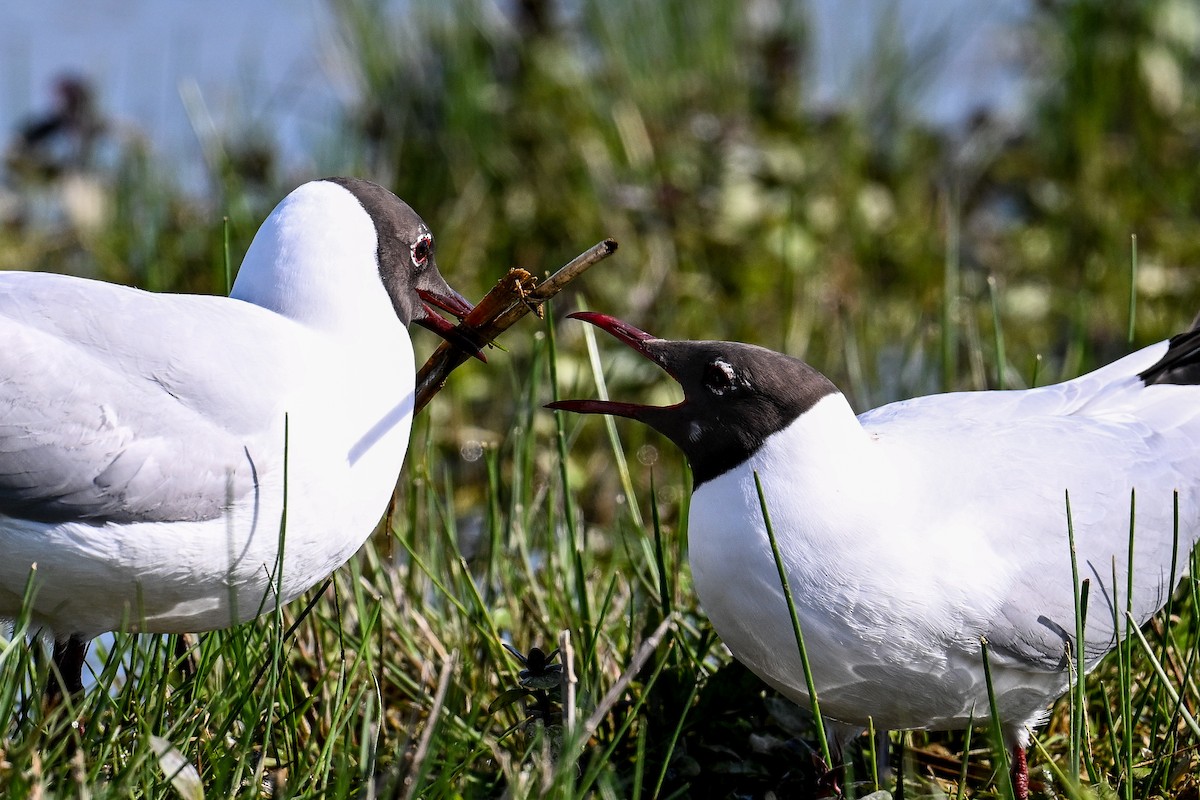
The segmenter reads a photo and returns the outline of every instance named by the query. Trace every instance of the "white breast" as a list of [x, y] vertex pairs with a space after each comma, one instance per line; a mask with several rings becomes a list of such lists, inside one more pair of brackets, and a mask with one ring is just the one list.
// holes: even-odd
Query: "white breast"
[[[1074, 632], [1063, 488], [1073, 488], [1082, 569], [1115, 560], [1119, 576], [1125, 576], [1129, 486], [1141, 486], [1134, 614], [1141, 620], [1157, 609], [1168, 590], [1165, 564], [1170, 564], [1172, 470], [1192, 468], [1190, 438], [1179, 433], [1181, 448], [1143, 459], [1133, 439], [1142, 435], [1140, 427], [1086, 419], [1087, 431], [1077, 437], [1066, 422], [1038, 424], [992, 416], [993, 426], [934, 413], [926, 425], [893, 423], [865, 432], [839, 394], [825, 398], [785, 430], [773, 435], [746, 464], [697, 488], [689, 515], [690, 560], [700, 602], [729, 649], [758, 675], [800, 703], [807, 703], [807, 691], [786, 605], [762, 517], [753, 472], [760, 476], [797, 608], [824, 713], [841, 721], [893, 728], [962, 727], [986, 717], [987, 693], [983, 678], [980, 638], [993, 644], [992, 666], [1005, 724], [1031, 723], [1066, 686], [1061, 632]], [[1096, 574], [1088, 633], [1090, 664], [1111, 646], [1111, 621], [1103, 619], [1111, 580]], [[1196, 540], [1196, 492], [1189, 485], [1182, 498], [1184, 547]], [[1088, 449], [1111, 446], [1115, 449], [1100, 461], [1069, 450], [1073, 443]], [[1003, 431], [1005, 425], [1031, 434], [1021, 439]], [[1128, 464], [1118, 461], [1116, 451], [1128, 452]]]
[[[281, 371], [295, 376], [294, 386], [278, 392], [281, 401], [272, 425], [245, 440], [258, 488], [237, 501], [224, 516], [206, 521], [87, 524], [78, 521], [52, 524], [3, 517], [5, 557], [0, 563], [0, 587], [25, 586], [31, 564], [37, 563], [35, 621], [50, 628], [88, 635], [121, 627], [154, 632], [188, 632], [218, 628], [249, 619], [274, 606], [278, 585], [283, 603], [296, 597], [346, 561], [362, 544], [387, 508], [406, 450], [412, 414], [413, 357], [405, 329], [397, 321], [375, 347], [352, 349], [345, 342], [323, 335], [298, 343], [296, 369]], [[0, 589], [0, 614], [15, 615], [22, 604], [19, 593]], [[283, 559], [277, 561], [282, 534]]]

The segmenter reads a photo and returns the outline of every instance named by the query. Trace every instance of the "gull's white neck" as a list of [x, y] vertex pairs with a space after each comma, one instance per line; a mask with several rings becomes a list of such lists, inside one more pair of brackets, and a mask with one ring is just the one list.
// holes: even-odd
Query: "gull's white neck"
[[775, 532], [789, 536], [802, 536], [810, 542], [823, 541], [825, 546], [836, 546], [835, 539], [859, 526], [846, 524], [867, 505], [857, 501], [862, 494], [876, 492], [889, 483], [876, 478], [881, 468], [870, 437], [862, 428], [842, 393], [825, 396], [783, 430], [773, 433], [745, 463], [698, 488], [692, 504], [692, 536], [706, 534], [717, 520], [762, 519], [762, 515], [753, 473], [758, 473], [772, 519], [811, 520], [803, 531]]
[[264, 307], [308, 326], [332, 332], [356, 330], [387, 320], [399, 324], [381, 279], [376, 256], [377, 234], [371, 218], [351, 194], [336, 184], [320, 181], [307, 184], [285, 198], [259, 229], [240, 268], [230, 296]]

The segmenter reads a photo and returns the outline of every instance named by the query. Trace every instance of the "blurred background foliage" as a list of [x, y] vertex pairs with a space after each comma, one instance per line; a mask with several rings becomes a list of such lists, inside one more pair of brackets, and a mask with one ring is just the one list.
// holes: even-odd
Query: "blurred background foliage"
[[[670, 336], [740, 338], [803, 354], [837, 375], [848, 324], [933, 337], [947, 291], [973, 303], [986, 297], [986, 275], [997, 278], [1008, 339], [1019, 349], [1059, 359], [1072, 342], [1093, 351], [1124, 346], [1131, 233], [1139, 234], [1140, 341], [1162, 336], [1196, 307], [1197, 125], [1198, 12], [1182, 0], [1039, 2], [1024, 16], [1014, 41], [1027, 55], [1032, 111], [1019, 121], [995, 119], [982, 108], [961, 129], [934, 128], [912, 112], [913, 98], [938, 53], [907, 53], [895, 25], [884, 26], [862, 77], [863, 91], [840, 107], [815, 109], [806, 100], [809, 51], [804, 4], [779, 0], [657, 3], [521, 0], [504, 13], [485, 0], [395, 3], [378, 0], [330, 0], [341, 54], [357, 85], [321, 167], [371, 177], [396, 190], [436, 226], [446, 268], [467, 291], [478, 295], [511, 264], [548, 271], [605, 234], [621, 239], [621, 257], [582, 285], [589, 302]], [[310, 175], [281, 175], [267, 129], [228, 131], [207, 145], [212, 197], [186, 195], [146, 142], [127, 143], [105, 181], [104, 224], [37, 232], [11, 223], [4, 234], [3, 267], [60, 268], [65, 254], [76, 271], [168, 290], [222, 291], [221, 216], [229, 215], [235, 264], [262, 217], [285, 191]], [[939, 381], [974, 382], [961, 351]], [[946, 259], [958, 262], [947, 286]]]
[[[810, 103], [811, 49], [804, 3], [779, 0], [656, 3], [520, 0], [503, 11], [485, 0], [426, 1], [330, 0], [337, 50], [357, 89], [342, 109], [336, 138], [317, 159], [324, 174], [356, 174], [380, 181], [410, 202], [436, 229], [442, 266], [460, 290], [478, 297], [511, 265], [545, 273], [604, 236], [616, 236], [622, 249], [555, 306], [556, 314], [586, 304], [668, 337], [741, 339], [803, 356], [833, 377], [861, 408], [916, 393], [998, 385], [993, 307], [999, 310], [1008, 387], [1071, 375], [1128, 349], [1131, 235], [1136, 234], [1137, 344], [1168, 336], [1200, 309], [1200, 177], [1195, 166], [1200, 145], [1200, 12], [1185, 0], [1045, 0], [1014, 22], [1010, 45], [1027, 64], [1028, 112], [1017, 120], [980, 107], [961, 127], [933, 126], [913, 110], [923, 82], [938, 63], [937, 41], [918, 51], [904, 47], [893, 7], [862, 70], [861, 92], [832, 107]], [[228, 217], [232, 261], [236, 265], [261, 219], [288, 189], [313, 175], [283, 174], [267, 124], [202, 135], [210, 179], [208, 197], [187, 191], [144, 139], [125, 137], [101, 170], [86, 163], [81, 144], [73, 162], [47, 169], [32, 147], [9, 147], [8, 178], [25, 207], [58, 202], [67, 209], [65, 225], [34, 225], [12, 212], [0, 236], [0, 267], [71, 270], [158, 290], [224, 292], [223, 217]], [[460, 372], [433, 413], [470, 439], [480, 419], [497, 420], [496, 368], [524, 376], [532, 337], [527, 327], [503, 341], [512, 356]], [[616, 359], [642, 389], [617, 381], [616, 389], [663, 401], [671, 390], [648, 368]], [[571, 387], [584, 365], [577, 326], [564, 325], [564, 373]], [[502, 426], [479, 435], [502, 438]]]
[[[1200, 254], [1200, 102], [1200, 11], [1187, 0], [1042, 0], [1015, 21], [1008, 45], [1025, 65], [1029, 111], [1017, 120], [980, 107], [961, 127], [933, 126], [914, 111], [915, 98], [940, 57], [935, 39], [916, 51], [903, 45], [895, 7], [879, 30], [856, 95], [832, 107], [809, 103], [812, 58], [805, 4], [783, 0], [684, 2], [518, 0], [502, 11], [486, 0], [329, 0], [341, 64], [357, 88], [342, 110], [336, 138], [316, 158], [324, 174], [355, 174], [378, 180], [412, 203], [437, 231], [442, 268], [463, 292], [478, 297], [511, 265], [548, 272], [605, 235], [620, 239], [621, 251], [555, 304], [557, 315], [585, 303], [668, 337], [741, 339], [803, 356], [830, 375], [861, 408], [912, 394], [948, 389], [1028, 385], [1071, 375], [1128, 349], [1131, 235], [1137, 234], [1137, 344], [1153, 341], [1178, 330], [1200, 307], [1196, 267]], [[208, 197], [186, 191], [145, 140], [126, 137], [93, 194], [71, 201], [89, 209], [75, 225], [35, 227], [11, 220], [0, 234], [0, 268], [66, 269], [161, 290], [225, 291], [221, 217], [227, 216], [235, 265], [266, 212], [293, 185], [320, 174], [283, 174], [266, 123], [203, 135], [210, 180]], [[527, 327], [504, 339], [512, 356], [460, 371], [433, 412], [459, 440], [503, 437], [495, 371], [511, 367], [514, 387], [525, 373], [532, 335]], [[672, 396], [652, 370], [619, 357], [616, 390], [659, 401]], [[68, 174], [16, 181], [20, 159], [10, 147], [8, 173], [25, 197], [80, 193]], [[570, 387], [585, 363], [576, 326], [564, 325], [564, 375]], [[999, 371], [992, 308], [998, 308], [1007, 364]]]

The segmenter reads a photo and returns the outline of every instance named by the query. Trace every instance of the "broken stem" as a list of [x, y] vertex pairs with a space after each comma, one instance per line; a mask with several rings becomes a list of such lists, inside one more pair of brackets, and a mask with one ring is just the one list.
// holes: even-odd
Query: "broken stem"
[[[457, 326], [456, 331], [481, 347], [490, 343], [525, 315], [537, 309], [591, 267], [617, 250], [617, 242], [613, 239], [605, 239], [581, 254], [540, 283], [528, 272], [519, 268], [511, 269]], [[470, 357], [467, 353], [443, 341], [417, 373], [414, 414], [421, 411], [442, 387], [451, 372]]]

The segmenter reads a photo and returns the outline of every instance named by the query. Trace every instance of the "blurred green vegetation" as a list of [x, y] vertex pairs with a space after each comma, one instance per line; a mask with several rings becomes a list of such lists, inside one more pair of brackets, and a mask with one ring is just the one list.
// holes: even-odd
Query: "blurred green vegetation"
[[[398, 19], [379, 3], [347, 0], [335, 3], [362, 87], [360, 104], [347, 117], [347, 139], [361, 143], [360, 162], [438, 223], [447, 264], [483, 285], [506, 264], [549, 269], [603, 235], [618, 236], [623, 248], [619, 261], [582, 283], [587, 302], [673, 338], [739, 338], [802, 354], [845, 384], [846, 348], [888, 353], [895, 348], [868, 345], [935, 341], [947, 291], [963, 299], [950, 323], [964, 333], [941, 376], [932, 364], [873, 403], [905, 393], [983, 384], [967, 367], [973, 331], [989, 329], [986, 276], [997, 278], [1015, 374], [1029, 379], [1033, 354], [1049, 358], [1052, 377], [1125, 349], [1131, 234], [1139, 235], [1139, 343], [1169, 335], [1200, 308], [1196, 277], [1200, 184], [1194, 168], [1200, 110], [1193, 80], [1200, 55], [1194, 5], [1157, 0], [1117, 4], [1081, 1], [1039, 4], [1012, 39], [1030, 54], [1032, 114], [1018, 127], [981, 110], [962, 131], [934, 130], [911, 111], [916, 87], [902, 79], [929, 66], [885, 40], [864, 72], [871, 84], [841, 109], [814, 111], [804, 103], [809, 46], [802, 5], [765, 3], [773, 12], [753, 16], [738, 3], [582, 3], [570, 13], [553, 2], [526, 2], [503, 24], [487, 15], [485, 2], [419, 3]], [[877, 364], [865, 364], [867, 383], [879, 385]], [[947, 287], [943, 265], [948, 256], [958, 265]]]
[[[1131, 234], [1138, 234], [1139, 343], [1168, 335], [1200, 308], [1195, 270], [1200, 182], [1193, 166], [1200, 144], [1197, 11], [1183, 0], [1041, 2], [1014, 24], [1008, 45], [1027, 55], [1032, 113], [1016, 124], [982, 109], [956, 130], [933, 128], [912, 111], [918, 86], [938, 54], [910, 54], [897, 44], [897, 21], [883, 27], [860, 92], [839, 108], [814, 110], [807, 102], [810, 50], [804, 4], [765, 0], [751, 11], [731, 0], [702, 4], [524, 0], [506, 17], [485, 0], [427, 1], [331, 0], [341, 60], [359, 88], [321, 169], [370, 177], [393, 188], [434, 224], [447, 271], [469, 293], [479, 295], [511, 264], [548, 271], [605, 235], [622, 241], [620, 258], [579, 284], [586, 301], [666, 336], [745, 339], [804, 355], [845, 384], [847, 348], [887, 353], [938, 342], [947, 294], [954, 299], [957, 346], [946, 365], [925, 364], [871, 402], [917, 391], [981, 385], [987, 375], [968, 368], [973, 337], [990, 347], [986, 276], [997, 278], [1014, 375], [1028, 380], [1034, 353], [1049, 359], [1043, 377], [1072, 372], [1125, 347]], [[221, 216], [230, 216], [235, 262], [272, 203], [308, 175], [283, 175], [260, 132], [247, 145], [230, 138], [210, 151], [211, 197], [187, 196], [145, 146], [129, 147], [107, 181], [110, 224], [71, 240], [4, 233], [2, 267], [59, 268], [68, 249], [80, 271], [159, 289], [221, 291]], [[887, 384], [876, 363], [863, 363], [867, 384]]]
[[[1200, 147], [1200, 34], [1196, 6], [1183, 0], [1037, 2], [1003, 37], [1027, 65], [1030, 112], [1017, 122], [980, 109], [956, 129], [934, 128], [914, 111], [922, 82], [939, 66], [939, 53], [907, 51], [893, 10], [862, 69], [862, 90], [839, 107], [813, 109], [807, 10], [801, 2], [626, 2], [523, 0], [505, 17], [487, 0], [331, 0], [340, 65], [358, 89], [321, 156], [321, 174], [354, 174], [376, 179], [410, 202], [434, 226], [443, 270], [464, 293], [479, 297], [510, 265], [548, 272], [602, 237], [616, 236], [622, 250], [555, 304], [558, 315], [579, 305], [605, 310], [664, 337], [742, 339], [800, 355], [830, 375], [860, 408], [929, 391], [997, 386], [989, 277], [995, 278], [1009, 387], [1069, 377], [1128, 350], [1131, 236], [1137, 234], [1137, 345], [1177, 332], [1200, 308], [1200, 175], [1194, 167]], [[190, 197], [144, 146], [128, 148], [109, 182], [111, 223], [72, 239], [4, 235], [0, 267], [75, 270], [163, 290], [223, 291], [221, 218], [228, 215], [235, 264], [273, 202], [310, 175], [283, 175], [261, 131], [248, 138], [233, 130], [207, 148], [212, 196]], [[495, 373], [512, 367], [512, 386], [528, 366], [532, 324], [505, 337], [510, 356], [461, 370], [433, 411], [445, 430], [469, 430], [511, 404], [496, 392]], [[652, 370], [618, 362], [615, 390], [663, 396]], [[586, 363], [568, 358], [562, 372], [569, 384]], [[566, 325], [564, 341], [579, 345], [577, 326]], [[503, 423], [480, 435], [503, 437]]]

